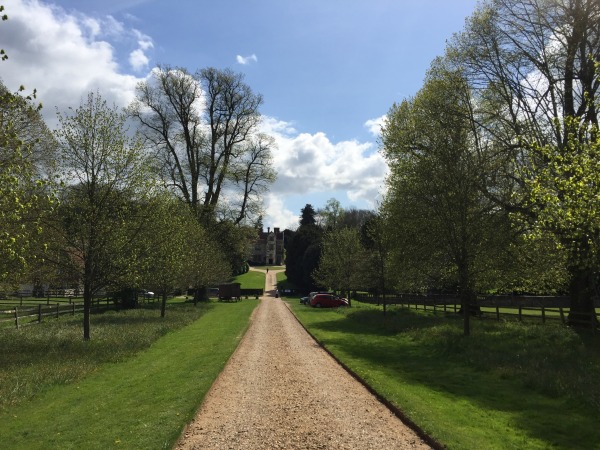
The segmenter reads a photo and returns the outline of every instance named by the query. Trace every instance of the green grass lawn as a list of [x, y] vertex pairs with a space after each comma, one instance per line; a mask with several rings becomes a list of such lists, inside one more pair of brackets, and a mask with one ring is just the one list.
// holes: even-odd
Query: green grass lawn
[[246, 289], [264, 289], [265, 285], [265, 274], [261, 272], [249, 271], [246, 273], [238, 276], [234, 278], [233, 282], [241, 283], [241, 288]]
[[391, 310], [385, 317], [377, 307], [354, 301], [351, 308], [332, 310], [313, 309], [299, 304], [295, 298], [289, 300], [297, 316], [316, 338], [379, 393], [396, 405], [430, 435], [451, 449], [547, 449], [599, 449], [600, 443], [600, 337], [574, 331], [560, 325], [516, 321], [472, 320], [472, 337], [462, 336], [462, 318], [411, 310]]
[[135, 449], [171, 448], [185, 425], [191, 420], [198, 406], [234, 350], [248, 325], [251, 312], [258, 303], [254, 299], [235, 303], [206, 303], [194, 307], [188, 304], [171, 305], [164, 320], [157, 316], [157, 310], [138, 310], [106, 313], [92, 318], [92, 341], [81, 341], [79, 324], [62, 319], [20, 330], [0, 330], [0, 449], [108, 449], [112, 448]]

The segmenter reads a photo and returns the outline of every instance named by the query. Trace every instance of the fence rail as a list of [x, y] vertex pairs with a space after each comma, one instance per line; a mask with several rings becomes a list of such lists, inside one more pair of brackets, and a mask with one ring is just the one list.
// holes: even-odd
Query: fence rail
[[[12, 322], [17, 329], [29, 325], [41, 323], [44, 317], [53, 317], [57, 318], [62, 315], [69, 314], [73, 315], [84, 310], [83, 301], [68, 301], [56, 302], [52, 304], [44, 304], [38, 301], [41, 299], [20, 299], [26, 302], [24, 307], [22, 301], [19, 306], [13, 303], [10, 309], [2, 309], [0, 303], [0, 324]], [[103, 309], [111, 309], [115, 307], [114, 302], [109, 298], [94, 298], [91, 307], [94, 312]], [[33, 303], [37, 301], [37, 305]]]
[[[483, 318], [493, 318], [499, 321], [501, 317], [516, 317], [520, 321], [527, 320], [555, 321], [559, 320], [564, 324], [568, 323], [588, 326], [594, 331], [598, 325], [600, 314], [598, 310], [600, 306], [599, 300], [595, 299], [596, 312], [570, 314], [569, 298], [565, 296], [480, 296], [477, 300], [477, 314]], [[448, 313], [457, 313], [461, 311], [461, 302], [457, 296], [400, 294], [391, 296], [381, 297], [370, 295], [358, 295], [357, 300], [382, 306], [385, 313], [387, 306], [397, 306], [401, 308]]]

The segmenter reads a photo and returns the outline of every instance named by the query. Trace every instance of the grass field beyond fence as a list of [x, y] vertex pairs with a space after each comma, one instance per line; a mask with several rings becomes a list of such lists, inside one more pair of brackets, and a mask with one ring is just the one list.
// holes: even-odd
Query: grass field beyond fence
[[250, 314], [258, 303], [255, 299], [235, 303], [206, 303], [194, 307], [186, 304], [170, 305], [165, 319], [159, 318], [157, 308], [105, 313], [92, 318], [92, 341], [85, 342], [81, 340], [80, 317], [63, 318], [20, 330], [0, 330], [0, 449], [152, 449], [171, 448], [186, 423], [191, 420], [196, 409], [234, 350], [248, 325]]
[[600, 449], [600, 337], [591, 335], [589, 331], [580, 334], [560, 324], [508, 321], [472, 320], [472, 336], [462, 336], [462, 316], [433, 315], [427, 312], [404, 309], [391, 310], [385, 317], [376, 306], [353, 301], [351, 308], [329, 309], [315, 309], [299, 304], [297, 298], [289, 301], [297, 316], [316, 338], [379, 393], [396, 405], [430, 435], [451, 449]]

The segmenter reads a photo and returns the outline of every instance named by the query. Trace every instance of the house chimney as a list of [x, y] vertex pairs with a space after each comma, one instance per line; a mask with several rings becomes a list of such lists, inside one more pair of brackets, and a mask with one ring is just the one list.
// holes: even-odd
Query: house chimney
[[267, 230], [267, 234], [271, 233], [270, 232], [270, 227], [268, 227]]
[[281, 229], [277, 227], [275, 229], [274, 227], [274, 232], [277, 236], [279, 234], [280, 230]]

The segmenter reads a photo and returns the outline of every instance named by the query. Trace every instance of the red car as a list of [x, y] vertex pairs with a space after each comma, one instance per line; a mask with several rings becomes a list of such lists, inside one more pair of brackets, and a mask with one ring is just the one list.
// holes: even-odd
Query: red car
[[333, 307], [348, 306], [348, 300], [344, 298], [331, 294], [322, 293], [318, 293], [312, 297], [310, 301], [310, 305], [316, 307]]

